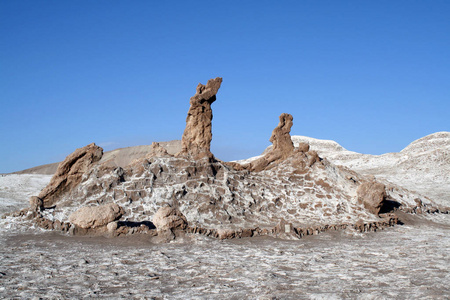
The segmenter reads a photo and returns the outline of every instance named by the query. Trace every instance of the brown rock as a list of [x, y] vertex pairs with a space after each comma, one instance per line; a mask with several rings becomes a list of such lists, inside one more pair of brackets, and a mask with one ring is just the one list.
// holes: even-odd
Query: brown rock
[[276, 234], [294, 234], [294, 228], [292, 224], [287, 222], [286, 222], [282, 217], [276, 227], [273, 228], [273, 232]]
[[150, 150], [145, 156], [138, 158], [134, 159], [129, 165], [133, 170], [135, 174], [139, 176], [140, 175], [144, 172], [144, 166], [149, 162], [147, 161], [153, 157], [170, 157], [174, 155], [169, 154], [168, 151], [157, 142], [153, 142], [151, 146]]
[[169, 155], [169, 154], [165, 148], [160, 145], [161, 144], [157, 142], [153, 142], [151, 146], [151, 151], [150, 155], [153, 156], [162, 156]]
[[231, 239], [236, 237], [236, 232], [234, 230], [228, 229], [218, 229], [217, 232], [218, 238], [222, 240], [225, 239]]
[[384, 203], [386, 196], [386, 188], [384, 184], [374, 181], [376, 180], [371, 180], [363, 183], [358, 187], [357, 192], [358, 201], [364, 205], [364, 207], [374, 214], [378, 215], [379, 212]]
[[305, 143], [299, 143], [298, 147], [297, 148], [298, 150], [297, 151], [305, 153], [309, 151], [310, 149], [310, 148], [309, 144]]
[[279, 162], [286, 159], [288, 157], [294, 152], [294, 146], [290, 135], [290, 131], [293, 124], [293, 118], [291, 114], [282, 113], [279, 118], [280, 121], [278, 125], [273, 131], [270, 140], [273, 144], [272, 149], [263, 157], [249, 164], [250, 170], [258, 172], [267, 169], [271, 164]]
[[118, 220], [125, 212], [123, 208], [118, 205], [114, 203], [98, 206], [88, 206], [79, 208], [76, 212], [72, 213], [69, 218], [69, 221], [79, 227], [86, 229], [99, 227], [104, 226], [111, 222]]
[[117, 230], [118, 226], [118, 222], [112, 221], [114, 222], [111, 222], [107, 224], [107, 228], [108, 232], [113, 232]]
[[162, 207], [157, 211], [153, 217], [153, 223], [158, 231], [177, 230], [179, 229], [182, 230], [186, 229], [188, 224], [187, 220], [183, 214], [176, 208], [170, 207]]
[[72, 189], [80, 183], [83, 175], [92, 165], [100, 160], [103, 154], [103, 149], [92, 143], [82, 148], [76, 149], [73, 153], [66, 157], [64, 161], [60, 163], [56, 172], [49, 183], [40, 193], [38, 197], [42, 200], [45, 207], [53, 206], [59, 199], [61, 195]]
[[187, 155], [197, 159], [204, 157], [213, 157], [210, 151], [210, 145], [212, 138], [212, 120], [213, 116], [212, 112], [211, 105], [216, 99], [216, 95], [222, 83], [222, 78], [218, 77], [217, 78], [208, 80], [206, 86], [200, 83], [198, 84], [196, 94], [190, 98], [190, 106], [186, 120], [186, 126], [182, 138], [182, 149], [179, 155]]
[[272, 142], [273, 146], [272, 152], [280, 152], [282, 158], [286, 158], [291, 154], [294, 149], [294, 146], [290, 135], [290, 131], [293, 124], [293, 119], [292, 115], [286, 113], [282, 113], [279, 118], [280, 121], [277, 127], [273, 130], [272, 135], [269, 141]]
[[43, 209], [43, 201], [39, 197], [33, 196], [30, 199], [30, 209], [33, 211], [42, 211]]
[[316, 162], [320, 162], [320, 158], [316, 151], [311, 150], [306, 153], [308, 160], [308, 166], [310, 167], [316, 163]]

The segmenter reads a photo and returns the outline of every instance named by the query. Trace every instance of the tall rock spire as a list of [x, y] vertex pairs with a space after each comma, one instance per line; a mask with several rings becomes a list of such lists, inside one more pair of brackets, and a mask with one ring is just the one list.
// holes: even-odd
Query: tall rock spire
[[182, 138], [182, 149], [178, 155], [188, 155], [195, 159], [199, 159], [203, 157], [211, 157], [213, 156], [210, 150], [210, 146], [212, 138], [212, 120], [213, 116], [212, 112], [211, 105], [216, 99], [216, 95], [222, 83], [222, 78], [218, 77], [217, 78], [208, 80], [206, 85], [199, 83], [196, 90], [196, 94], [190, 98], [190, 106], [186, 120], [186, 126]]

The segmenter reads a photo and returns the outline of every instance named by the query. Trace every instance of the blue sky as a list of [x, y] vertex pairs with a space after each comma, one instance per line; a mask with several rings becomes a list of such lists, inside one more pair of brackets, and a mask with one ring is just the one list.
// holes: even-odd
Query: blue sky
[[270, 144], [268, 140], [280, 114], [284, 112], [294, 115], [294, 125], [290, 134], [335, 140], [349, 150], [373, 154], [399, 151], [416, 139], [438, 131], [450, 131], [450, 1], [43, 1], [0, 1], [0, 172], [10, 172], [60, 160], [78, 148], [94, 142], [107, 150], [181, 138], [191, 97], [198, 83], [219, 76], [224, 79], [214, 107], [212, 152], [220, 159], [229, 160], [245, 158], [259, 154]]

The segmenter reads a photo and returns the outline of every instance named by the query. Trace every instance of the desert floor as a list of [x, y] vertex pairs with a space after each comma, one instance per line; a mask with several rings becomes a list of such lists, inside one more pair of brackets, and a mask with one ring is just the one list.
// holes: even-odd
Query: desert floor
[[[11, 219], [0, 219], [0, 298], [47, 299], [84, 298], [165, 299], [383, 299], [450, 299], [450, 215], [437, 214], [419, 217], [410, 217], [406, 224], [373, 233], [331, 232], [296, 240], [281, 240], [264, 237], [221, 241], [201, 236], [188, 236], [170, 244], [151, 244], [145, 236], [111, 238], [74, 237], [16, 225]], [[0, 180], [0, 213], [27, 206], [27, 198], [45, 185], [49, 178], [22, 176], [4, 177]]]

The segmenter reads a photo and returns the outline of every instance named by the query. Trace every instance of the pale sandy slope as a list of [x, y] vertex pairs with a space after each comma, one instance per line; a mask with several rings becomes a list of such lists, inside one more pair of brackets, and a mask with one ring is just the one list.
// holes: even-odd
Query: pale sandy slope
[[[149, 153], [151, 149], [151, 145], [144, 145], [140, 146], [136, 146], [116, 149], [114, 150], [105, 152], [101, 160], [101, 163], [108, 161], [110, 164], [122, 167], [124, 167], [135, 159], [142, 157]], [[24, 170], [13, 173], [15, 174], [35, 174], [52, 175], [56, 172], [59, 162], [55, 163], [38, 166]], [[171, 154], [175, 154], [181, 150], [181, 140], [172, 140], [174, 141], [162, 142], [158, 143], [167, 150]]]
[[28, 205], [28, 200], [31, 196], [39, 194], [40, 190], [44, 188], [49, 182], [51, 178], [51, 175], [34, 174], [9, 174], [7, 175], [0, 175], [0, 214], [17, 210], [24, 208]]

